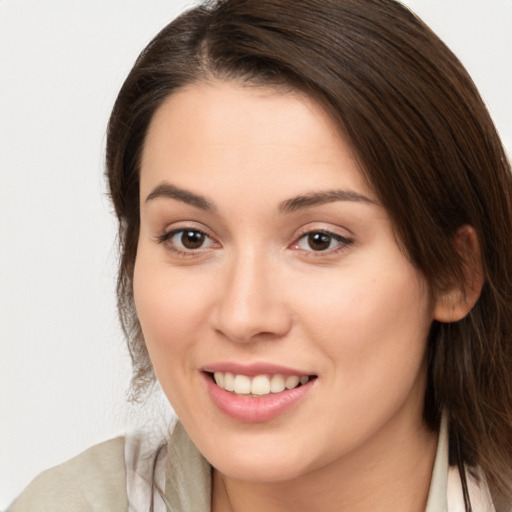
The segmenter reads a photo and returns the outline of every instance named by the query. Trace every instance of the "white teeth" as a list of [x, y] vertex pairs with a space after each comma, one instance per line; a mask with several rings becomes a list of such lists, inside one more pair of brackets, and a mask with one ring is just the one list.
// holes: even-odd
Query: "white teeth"
[[286, 389], [292, 389], [296, 387], [299, 383], [300, 382], [300, 378], [297, 376], [288, 376], [285, 381], [285, 385]]
[[300, 379], [300, 383], [301, 385], [305, 385], [309, 380], [309, 377], [307, 376], [301, 376]]
[[228, 372], [224, 374], [224, 385], [222, 386], [225, 390], [230, 391], [234, 391], [234, 375]]
[[278, 393], [282, 392], [286, 389], [290, 390], [296, 387], [300, 384], [304, 386], [310, 379], [308, 375], [298, 376], [292, 376], [284, 377], [283, 375], [277, 374], [271, 376], [265, 375], [259, 375], [252, 378], [245, 375], [234, 374], [230, 372], [215, 372], [213, 376], [217, 385], [227, 391], [242, 395], [264, 396], [273, 393]]
[[220, 372], [215, 372], [214, 375], [214, 379], [217, 385], [222, 388], [224, 387], [224, 374]]
[[285, 380], [283, 376], [278, 374], [273, 376], [270, 382], [270, 391], [273, 393], [278, 393], [284, 391], [285, 387]]
[[244, 375], [236, 375], [234, 379], [234, 392], [237, 394], [251, 394], [251, 379]]
[[258, 395], [264, 395], [270, 393], [270, 381], [268, 377], [264, 375], [260, 375], [253, 378], [251, 386], [251, 394]]

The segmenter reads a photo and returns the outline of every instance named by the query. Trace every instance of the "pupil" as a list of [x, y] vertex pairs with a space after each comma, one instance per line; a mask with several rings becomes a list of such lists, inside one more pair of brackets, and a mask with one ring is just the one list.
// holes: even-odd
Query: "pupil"
[[201, 247], [204, 242], [205, 235], [198, 231], [184, 231], [181, 238], [181, 241], [184, 247], [188, 249], [196, 249]]
[[330, 235], [323, 233], [313, 233], [308, 236], [308, 246], [315, 251], [319, 251], [328, 249], [331, 243], [331, 239]]

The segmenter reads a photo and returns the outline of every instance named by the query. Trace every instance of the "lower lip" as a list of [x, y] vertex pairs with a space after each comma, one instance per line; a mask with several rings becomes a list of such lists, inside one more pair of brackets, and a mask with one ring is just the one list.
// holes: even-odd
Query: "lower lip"
[[260, 397], [251, 397], [239, 395], [227, 391], [217, 386], [209, 374], [204, 374], [208, 392], [212, 400], [223, 413], [232, 418], [238, 421], [249, 423], [256, 423], [269, 421], [283, 414], [292, 407], [302, 400], [305, 396], [312, 388], [313, 384], [317, 379], [311, 380], [306, 384], [293, 389]]

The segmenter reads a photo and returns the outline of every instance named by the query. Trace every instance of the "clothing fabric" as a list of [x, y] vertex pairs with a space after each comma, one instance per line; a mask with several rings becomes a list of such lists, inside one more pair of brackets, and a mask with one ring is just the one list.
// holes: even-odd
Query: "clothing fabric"
[[[91, 448], [68, 462], [47, 471], [35, 479], [7, 511], [12, 512], [210, 512], [211, 484], [211, 467], [191, 441], [182, 425], [178, 421], [167, 443], [139, 434], [111, 440]], [[465, 512], [460, 476], [456, 468], [448, 466], [448, 435], [444, 420], [441, 428], [428, 499], [425, 512]], [[468, 488], [474, 512], [496, 512], [488, 488], [482, 480], [478, 481], [468, 475]]]

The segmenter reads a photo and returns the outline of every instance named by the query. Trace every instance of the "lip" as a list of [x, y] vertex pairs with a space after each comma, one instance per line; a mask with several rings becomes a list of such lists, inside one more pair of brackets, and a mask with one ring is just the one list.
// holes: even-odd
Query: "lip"
[[[290, 409], [299, 404], [313, 388], [317, 379], [313, 379], [305, 384], [290, 390], [286, 389], [282, 392], [259, 397], [251, 397], [234, 394], [217, 386], [210, 374], [205, 371], [202, 374], [209, 395], [214, 404], [227, 416], [237, 421], [247, 423], [260, 423], [272, 420], [282, 415]], [[260, 366], [259, 372], [252, 374], [245, 373], [239, 369], [235, 373], [243, 374], [249, 376], [267, 373], [284, 373], [271, 370], [266, 372], [262, 371]], [[294, 375], [298, 373], [289, 373], [288, 369], [287, 374]], [[297, 375], [304, 375], [304, 373], [300, 373]]]
[[307, 371], [291, 368], [270, 363], [260, 362], [247, 364], [243, 364], [232, 362], [222, 362], [209, 365], [202, 368], [203, 371], [208, 373], [223, 372], [223, 373], [230, 372], [234, 374], [245, 375], [249, 377], [254, 377], [260, 375], [271, 375], [280, 374], [284, 376], [293, 376], [312, 375], [312, 373]]

